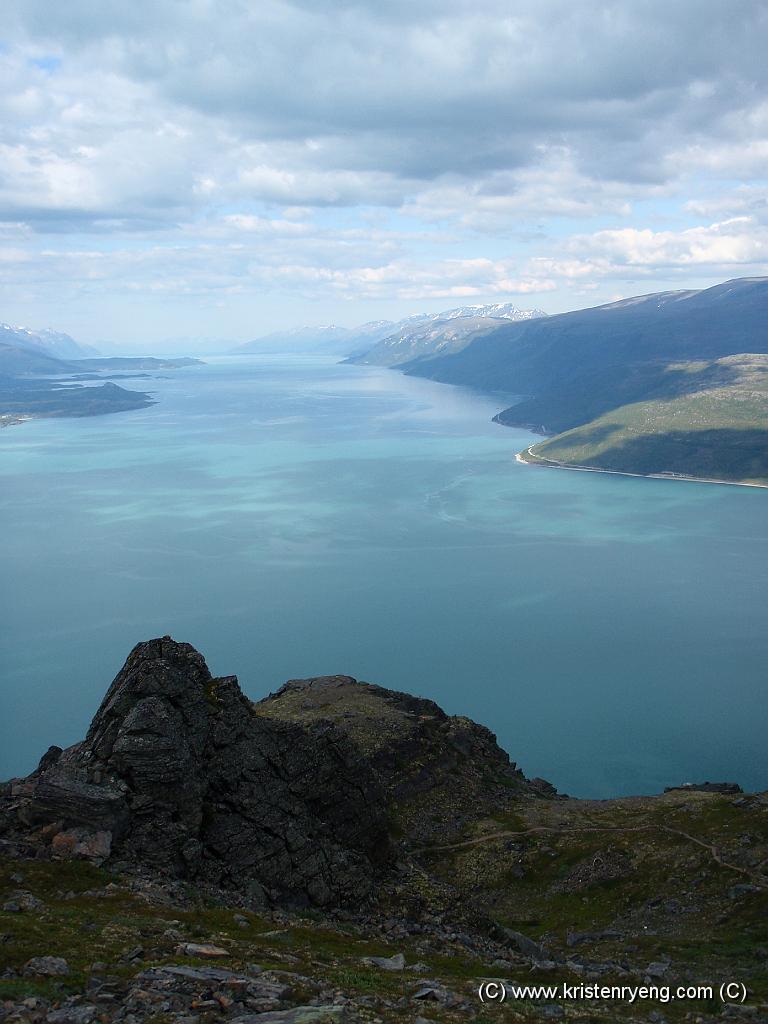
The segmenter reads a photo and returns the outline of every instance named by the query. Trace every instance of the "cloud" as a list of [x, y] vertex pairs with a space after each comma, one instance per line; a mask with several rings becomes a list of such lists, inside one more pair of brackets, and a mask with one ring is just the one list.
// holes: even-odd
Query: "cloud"
[[[27, 209], [30, 188], [73, 208], [123, 207], [127, 217], [145, 207], [169, 210], [245, 194], [255, 200], [303, 205], [398, 203], [433, 185], [446, 196], [453, 179], [477, 194], [503, 188], [506, 175], [548, 173], [553, 149], [566, 153], [573, 173], [558, 204], [550, 197], [544, 212], [580, 213], [592, 207], [584, 197], [585, 184], [659, 182], [683, 174], [693, 165], [718, 172], [738, 161], [757, 166], [765, 157], [766, 117], [760, 91], [768, 82], [763, 46], [768, 15], [762, 3], [743, 2], [738, 15], [720, 2], [608, 2], [596, 8], [554, 0], [550, 3], [421, 4], [244, 2], [132, 3], [50, 5], [46, 0], [29, 0], [14, 11], [18, 45], [14, 81], [6, 86], [6, 110], [37, 122], [34, 134], [17, 124], [14, 143], [19, 147], [7, 176]], [[34, 175], [28, 165], [39, 153], [44, 166]]]
[[768, 150], [768, 64], [764, 56], [768, 11], [762, 0], [742, 0], [736, 8], [716, 0], [606, 0], [596, 5], [526, 0], [388, 0], [182, 0], [117, 2], [27, 0], [6, 10], [0, 64], [0, 238], [12, 256], [3, 260], [4, 302], [20, 294], [31, 304], [53, 294], [85, 304], [142, 289], [168, 297], [167, 318], [173, 315], [172, 297], [281, 289], [309, 304], [327, 297], [413, 301], [546, 293], [567, 306], [577, 294], [627, 282], [668, 284], [691, 274], [752, 273], [764, 269]]
[[705, 266], [722, 269], [768, 263], [768, 227], [761, 225], [752, 217], [740, 216], [721, 222], [676, 232], [629, 229], [609, 230], [570, 239], [566, 246], [566, 250], [587, 260], [599, 259], [603, 267], [622, 268], [652, 268], [657, 272], [663, 269], [687, 269], [693, 266]]

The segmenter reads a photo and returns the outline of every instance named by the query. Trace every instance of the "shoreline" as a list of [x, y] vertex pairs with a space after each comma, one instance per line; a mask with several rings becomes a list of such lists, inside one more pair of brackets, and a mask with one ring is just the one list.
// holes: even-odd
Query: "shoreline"
[[666, 473], [643, 474], [627, 471], [614, 470], [585, 466], [571, 465], [550, 460], [541, 459], [530, 450], [536, 445], [531, 445], [522, 452], [515, 453], [515, 461], [525, 465], [581, 472], [598, 473], [612, 475], [620, 475], [634, 478], [688, 482], [730, 486], [746, 487], [760, 489], [768, 489], [768, 484], [724, 480], [712, 478], [701, 478], [689, 475]]

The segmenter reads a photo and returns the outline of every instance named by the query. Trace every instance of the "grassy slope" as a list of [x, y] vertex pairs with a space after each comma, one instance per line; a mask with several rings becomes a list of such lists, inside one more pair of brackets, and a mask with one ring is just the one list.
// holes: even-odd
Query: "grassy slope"
[[[85, 989], [95, 961], [106, 962], [109, 976], [126, 982], [148, 965], [203, 962], [178, 955], [178, 941], [213, 942], [231, 953], [220, 965], [236, 970], [255, 962], [298, 986], [290, 1001], [305, 1004], [317, 985], [332, 987], [349, 998], [372, 997], [377, 1001], [353, 1020], [407, 1022], [420, 1010], [432, 1021], [467, 1019], [437, 1005], [397, 1004], [398, 997], [414, 992], [424, 977], [437, 979], [478, 1006], [475, 986], [483, 975], [546, 983], [588, 981], [578, 962], [607, 965], [599, 980], [611, 984], [641, 984], [649, 963], [669, 962], [668, 983], [738, 980], [749, 986], [751, 1007], [768, 1001], [768, 897], [764, 867], [768, 849], [768, 800], [765, 796], [739, 797], [679, 792], [659, 797], [601, 801], [544, 801], [528, 799], [470, 827], [461, 842], [446, 850], [436, 846], [416, 854], [421, 867], [402, 876], [402, 897], [407, 907], [415, 896], [428, 901], [435, 882], [451, 889], [453, 907], [473, 906], [501, 924], [539, 940], [556, 963], [536, 971], [519, 962], [506, 968], [470, 958], [457, 944], [416, 936], [392, 941], [363, 929], [315, 917], [281, 916], [278, 920], [240, 907], [247, 923], [239, 927], [233, 916], [239, 907], [218, 905], [189, 889], [185, 906], [149, 899], [133, 891], [131, 880], [82, 863], [0, 860], [0, 896], [8, 900], [19, 888], [33, 894], [43, 905], [20, 914], [0, 911], [3, 966], [18, 970], [31, 956], [60, 955], [69, 960], [72, 975], [58, 981], [9, 976], [0, 980], [0, 1000], [42, 995], [51, 1000]], [[718, 1003], [643, 1004], [567, 1002], [568, 1019], [584, 1022], [650, 1021], [660, 1008], [666, 1021], [709, 1020], [721, 1010]], [[423, 974], [388, 973], [364, 964], [362, 957], [398, 953], [427, 965]], [[508, 1003], [483, 1019], [504, 1022], [543, 1019], [530, 1003]], [[141, 958], [131, 959], [134, 948], [141, 947]], [[167, 1015], [147, 1018], [165, 1024]], [[583, 933], [575, 945], [572, 932]]]
[[672, 364], [668, 369], [672, 383], [660, 386], [649, 400], [622, 405], [588, 422], [532, 447], [530, 461], [646, 474], [667, 473], [738, 482], [768, 483], [768, 356], [744, 354], [707, 362]]

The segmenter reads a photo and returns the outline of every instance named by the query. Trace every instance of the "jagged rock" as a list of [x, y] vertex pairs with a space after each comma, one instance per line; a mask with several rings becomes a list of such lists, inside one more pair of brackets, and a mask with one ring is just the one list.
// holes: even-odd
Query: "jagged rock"
[[31, 777], [30, 800], [19, 809], [19, 818], [28, 825], [42, 825], [60, 821], [63, 825], [110, 832], [118, 835], [124, 832], [129, 820], [129, 809], [124, 792], [107, 786], [90, 784], [85, 781], [85, 769], [78, 764], [79, 745], [66, 751], [66, 760], [62, 757], [46, 772]]
[[353, 741], [368, 769], [372, 769], [389, 801], [397, 805], [398, 819], [414, 840], [423, 841], [438, 836], [442, 842], [484, 811], [493, 815], [513, 795], [552, 798], [557, 790], [542, 780], [529, 781], [498, 745], [492, 731], [463, 716], [449, 716], [431, 700], [361, 682], [349, 676], [337, 675], [290, 681], [256, 706], [260, 715], [311, 725], [330, 721]]
[[29, 843], [33, 854], [42, 847], [54, 856], [141, 866], [169, 875], [236, 889], [249, 897], [251, 906], [280, 902], [319, 906], [350, 903], [360, 906], [395, 860], [390, 839], [390, 807], [397, 806], [399, 827], [406, 826], [411, 837], [448, 836], [484, 809], [493, 812], [513, 794], [544, 797], [540, 783], [530, 784], [497, 744], [492, 732], [464, 718], [449, 717], [433, 702], [339, 676], [290, 681], [277, 693], [254, 705], [243, 695], [235, 677], [212, 678], [202, 656], [190, 646], [166, 637], [137, 645], [109, 689], [83, 741], [65, 750], [51, 747], [29, 778], [16, 780], [4, 789], [5, 814], [0, 815], [0, 845]]
[[77, 829], [111, 833], [111, 845], [120, 857], [171, 871], [175, 874], [245, 888], [249, 881], [268, 889], [273, 897], [320, 905], [350, 899], [361, 901], [370, 889], [376, 866], [387, 860], [388, 844], [383, 793], [348, 737], [329, 723], [302, 726], [257, 715], [233, 677], [213, 679], [201, 655], [190, 646], [165, 638], [137, 645], [112, 684], [83, 741], [54, 758], [47, 756], [28, 781], [17, 813], [21, 823], [32, 826], [56, 822], [63, 837], [54, 840], [56, 852], [91, 857], [106, 847], [106, 838], [86, 841]]

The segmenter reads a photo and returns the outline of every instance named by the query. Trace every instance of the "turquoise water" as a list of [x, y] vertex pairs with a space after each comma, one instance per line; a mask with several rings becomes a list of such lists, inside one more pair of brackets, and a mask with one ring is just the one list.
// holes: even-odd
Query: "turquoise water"
[[514, 454], [535, 438], [490, 422], [501, 401], [372, 367], [338, 366], [320, 359], [220, 359], [149, 383], [160, 402], [149, 409], [99, 418], [39, 421], [0, 431], [0, 517], [3, 537], [1, 778], [30, 771], [49, 744], [79, 740], [112, 677], [136, 641], [167, 633], [198, 646], [216, 674], [237, 673], [246, 692], [257, 699], [292, 677], [339, 672], [418, 693], [487, 724], [527, 774], [543, 776], [571, 794], [591, 796], [647, 792], [687, 780], [736, 780], [746, 787], [768, 788], [765, 691], [768, 660], [768, 491], [539, 469], [515, 463]]

